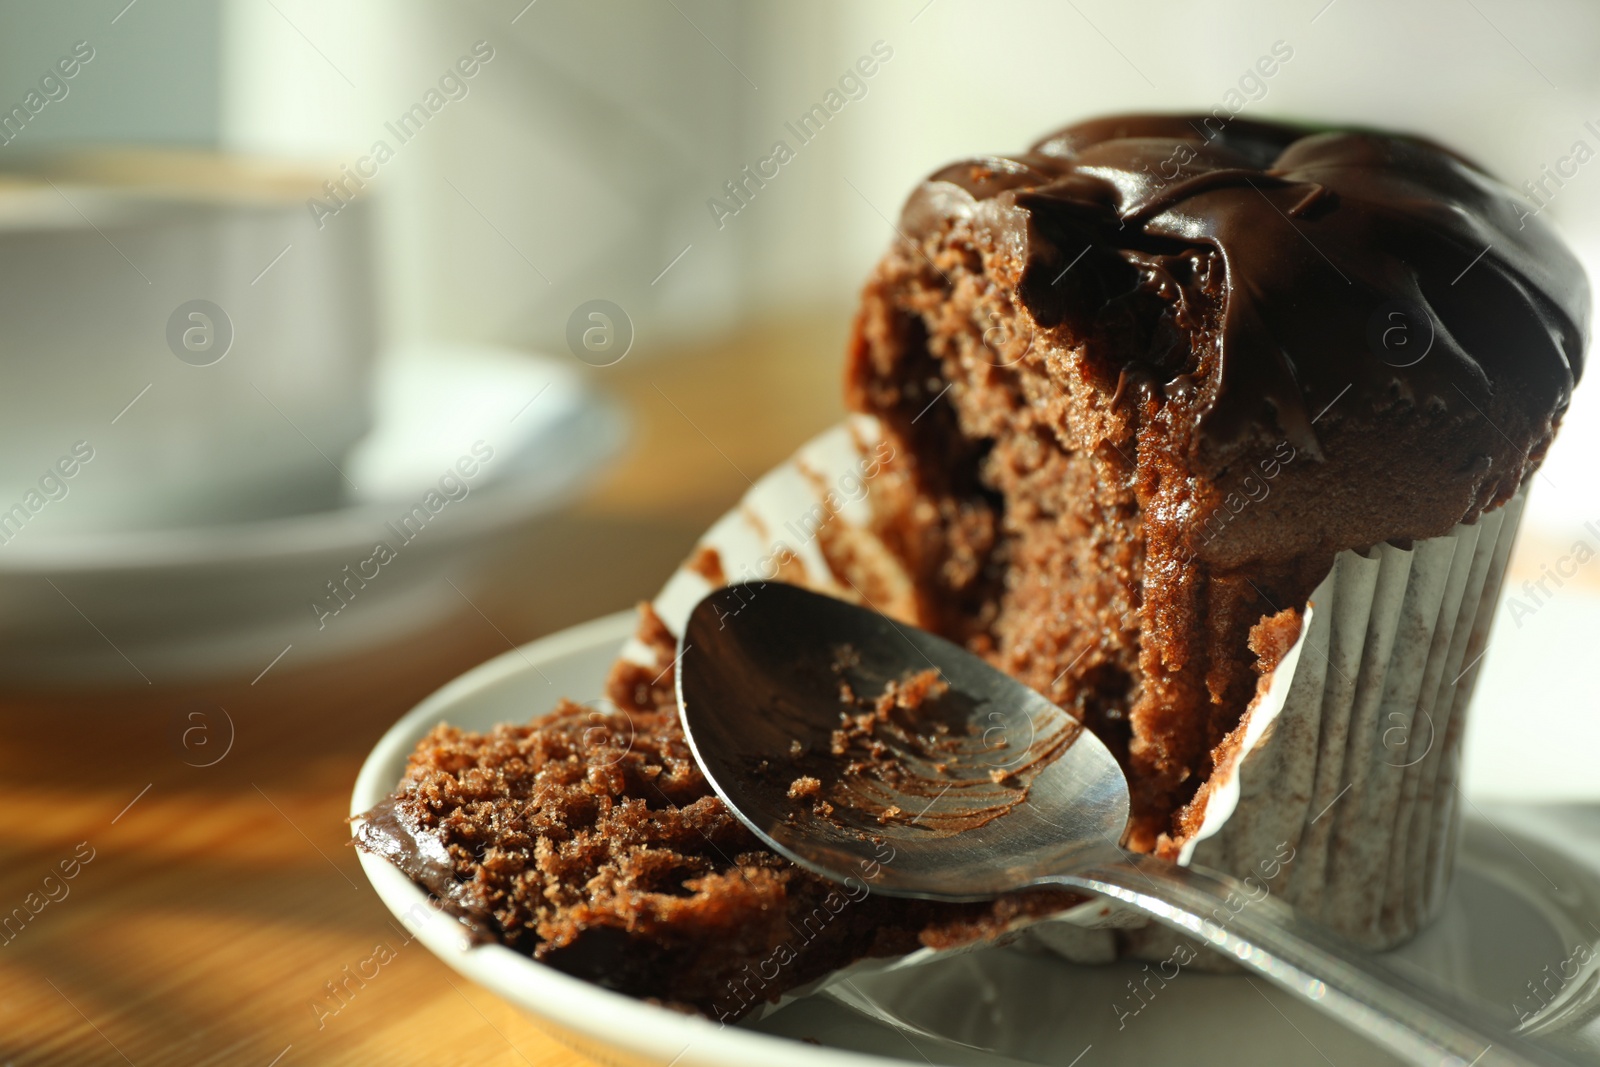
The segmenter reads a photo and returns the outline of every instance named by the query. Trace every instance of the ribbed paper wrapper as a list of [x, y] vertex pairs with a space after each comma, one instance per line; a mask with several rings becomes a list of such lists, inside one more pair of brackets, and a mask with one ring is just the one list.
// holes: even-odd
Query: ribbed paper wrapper
[[[1176, 858], [1245, 878], [1365, 946], [1389, 947], [1410, 937], [1438, 913], [1448, 888], [1459, 826], [1461, 746], [1466, 713], [1523, 502], [1521, 496], [1470, 524], [1404, 549], [1384, 544], [1367, 552], [1342, 552], [1304, 610], [1303, 632], [1245, 712], [1233, 752], [1202, 787], [1206, 802], [1201, 828], [1176, 846]], [[779, 578], [865, 604], [912, 622], [910, 579], [870, 530], [872, 477], [882, 444], [875, 420], [858, 416], [816, 438], [760, 480], [701, 540], [694, 558], [714, 551], [725, 581]], [[1084, 963], [1169, 950], [1172, 935], [1140, 928], [1144, 920], [1097, 900], [1029, 928], [1025, 936], [1045, 948]], [[712, 586], [703, 567], [686, 564], [670, 579], [652, 605], [672, 633], [680, 633], [692, 607]], [[635, 641], [623, 655], [653, 665], [654, 653]], [[924, 950], [899, 962], [911, 965], [931, 954]]]
[[1243, 719], [1244, 743], [1238, 756], [1212, 776], [1203, 826], [1180, 852], [1180, 859], [1256, 880], [1303, 913], [1370, 948], [1390, 947], [1408, 938], [1438, 914], [1448, 888], [1459, 826], [1461, 748], [1468, 706], [1494, 615], [1502, 578], [1523, 506], [1521, 495], [1469, 525], [1403, 549], [1385, 543], [1368, 552], [1344, 552], [1312, 595], [1302, 635]]

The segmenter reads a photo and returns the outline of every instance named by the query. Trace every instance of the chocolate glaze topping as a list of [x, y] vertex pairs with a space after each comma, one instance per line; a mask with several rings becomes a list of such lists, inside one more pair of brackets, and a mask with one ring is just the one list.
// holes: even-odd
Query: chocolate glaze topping
[[[1015, 158], [988, 157], [957, 163], [934, 174], [907, 203], [903, 223], [914, 238], [957, 219], [967, 220], [1023, 263], [1018, 299], [1041, 329], [1086, 315], [1109, 319], [1128, 301], [1153, 294], [1167, 303], [1166, 323], [1134, 359], [1122, 347], [1112, 374], [1118, 391], [1153, 390], [1158, 398], [1185, 399], [1198, 387], [1193, 456], [1214, 470], [1264, 441], [1286, 441], [1316, 460], [1323, 456], [1318, 415], [1334, 402], [1356, 414], [1403, 405], [1438, 419], [1486, 419], [1484, 453], [1511, 451], [1477, 496], [1480, 509], [1509, 495], [1545, 450], [1580, 374], [1589, 314], [1589, 289], [1582, 269], [1558, 239], [1507, 189], [1466, 159], [1423, 139], [1370, 132], [1329, 132], [1235, 119], [1222, 126], [1207, 116], [1129, 115], [1067, 126]], [[1196, 347], [1214, 350], [1215, 365], [1202, 376], [1188, 354]]]

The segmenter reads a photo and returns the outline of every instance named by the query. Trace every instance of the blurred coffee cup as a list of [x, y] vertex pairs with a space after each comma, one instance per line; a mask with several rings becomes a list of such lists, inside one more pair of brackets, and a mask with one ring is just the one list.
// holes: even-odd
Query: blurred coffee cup
[[370, 428], [369, 384], [375, 329], [368, 204], [359, 196], [333, 201], [318, 175], [209, 155], [108, 154], [42, 162], [0, 177], [0, 546], [33, 532], [162, 528], [248, 520], [333, 507], [350, 487], [342, 471], [344, 454]]

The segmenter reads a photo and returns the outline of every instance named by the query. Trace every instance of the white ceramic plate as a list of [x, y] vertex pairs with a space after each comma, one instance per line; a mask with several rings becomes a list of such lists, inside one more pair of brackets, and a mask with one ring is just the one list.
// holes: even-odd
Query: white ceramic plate
[[[1009, 949], [984, 950], [901, 970], [861, 975], [829, 992], [801, 998], [754, 1024], [729, 1028], [653, 1007], [562, 974], [498, 945], [470, 946], [460, 924], [431, 908], [426, 894], [386, 862], [361, 853], [362, 867], [388, 908], [450, 967], [530, 1013], [556, 1036], [606, 1063], [688, 1067], [862, 1065], [883, 1060], [973, 1065], [1170, 1063], [1247, 1065], [1295, 1063], [1388, 1064], [1383, 1053], [1259, 980], [1185, 971], [1136, 1001], [1128, 983], [1145, 983], [1144, 963], [1087, 967]], [[1575, 857], [1600, 857], [1600, 810], [1501, 807], [1469, 819], [1457, 883], [1442, 921], [1393, 957], [1402, 965], [1449, 977], [1454, 988], [1480, 1002], [1485, 1013], [1509, 1023], [1518, 1007], [1535, 1007], [1529, 984], [1560, 974], [1530, 1032], [1599, 1063], [1600, 872]], [[445, 686], [400, 720], [380, 741], [363, 766], [352, 795], [352, 815], [369, 810], [393, 788], [415, 743], [440, 721], [475, 730], [542, 715], [563, 695], [581, 701], [600, 697], [605, 675], [635, 625], [625, 612], [573, 628], [502, 655]]]
[[[6, 680], [139, 683], [144, 680], [238, 673], [254, 678], [280, 655], [294, 664], [347, 653], [427, 627], [477, 593], [507, 532], [566, 501], [616, 455], [626, 434], [615, 406], [582, 385], [569, 361], [485, 348], [434, 346], [392, 353], [379, 363], [374, 430], [346, 457], [337, 457], [347, 493], [340, 507], [261, 520], [133, 531], [73, 532], [47, 528], [48, 511], [0, 550], [0, 677]], [[374, 556], [380, 540], [394, 551], [388, 562]], [[395, 527], [412, 514], [405, 541]], [[455, 464], [464, 458], [471, 477], [462, 478]], [[450, 497], [436, 495], [447, 473]]]

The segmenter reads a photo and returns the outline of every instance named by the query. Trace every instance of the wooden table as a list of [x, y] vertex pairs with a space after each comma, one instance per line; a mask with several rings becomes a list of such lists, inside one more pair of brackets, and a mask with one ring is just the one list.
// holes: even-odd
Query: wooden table
[[[397, 717], [437, 686], [507, 647], [648, 598], [701, 532], [755, 477], [840, 416], [837, 375], [849, 313], [828, 309], [801, 320], [766, 323], [693, 353], [637, 352], [592, 376], [626, 400], [635, 412], [635, 442], [620, 469], [579, 507], [525, 531], [526, 559], [555, 554], [566, 566], [505, 575], [494, 596], [477, 601], [487, 618], [468, 612], [400, 645], [298, 670], [288, 661], [252, 686], [247, 676], [191, 685], [74, 693], [6, 691], [0, 698], [0, 922], [19, 907], [28, 918], [0, 927], [0, 1064], [531, 1064], [539, 1066], [589, 1063], [548, 1038], [520, 1012], [461, 979], [419, 945], [408, 944], [360, 872], [344, 820], [355, 772], [373, 744]], [[391, 952], [370, 982], [346, 982], [347, 975]]]

